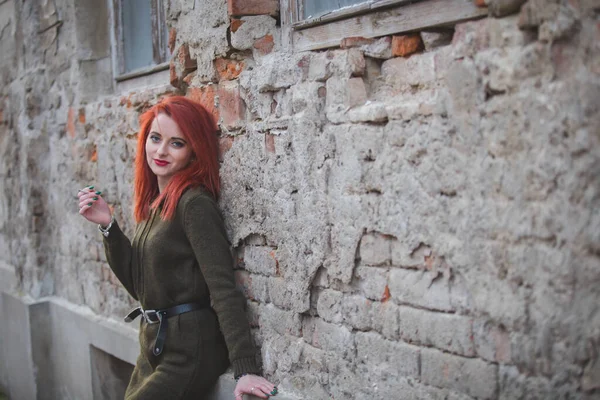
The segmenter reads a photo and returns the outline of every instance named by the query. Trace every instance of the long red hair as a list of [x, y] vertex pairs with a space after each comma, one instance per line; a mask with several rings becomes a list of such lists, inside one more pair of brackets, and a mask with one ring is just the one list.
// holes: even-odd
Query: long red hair
[[[203, 186], [216, 200], [219, 196], [220, 190], [217, 128], [212, 115], [201, 105], [182, 96], [172, 96], [164, 99], [142, 114], [140, 118], [140, 130], [138, 136], [135, 164], [134, 193], [134, 216], [137, 223], [148, 218], [151, 210], [162, 204], [161, 218], [165, 220], [173, 220], [178, 202], [185, 190], [191, 187]], [[147, 163], [145, 147], [152, 123], [159, 113], [164, 113], [175, 121], [184, 137], [192, 149], [192, 160], [189, 165], [174, 175], [161, 193], [159, 189], [157, 179]]]

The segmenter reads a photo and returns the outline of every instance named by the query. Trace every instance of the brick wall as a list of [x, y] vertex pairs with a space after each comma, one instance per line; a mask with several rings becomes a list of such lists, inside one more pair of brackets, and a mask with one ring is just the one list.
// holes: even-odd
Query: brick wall
[[293, 53], [284, 42], [278, 1], [169, 1], [168, 16], [172, 54], [169, 76], [161, 86], [95, 97], [78, 92], [78, 77], [85, 72], [71, 56], [76, 50], [76, 6], [70, 0], [56, 0], [43, 7], [11, 0], [0, 5], [1, 20], [18, 45], [5, 38], [0, 45], [18, 62], [2, 61], [0, 204], [0, 261], [16, 270], [22, 292], [35, 297], [51, 294], [88, 307], [101, 316], [119, 317], [133, 304], [106, 265], [98, 232], [78, 218], [74, 197], [76, 189], [92, 182], [103, 191], [126, 231], [131, 233], [131, 181], [138, 113], [168, 93], [181, 93], [205, 105], [219, 121], [222, 153], [223, 209], [236, 257], [236, 281], [248, 299], [248, 314], [267, 376], [302, 398], [503, 399], [591, 399], [600, 396], [600, 293], [599, 142], [600, 66], [598, 6], [594, 1], [476, 1], [488, 7], [491, 16], [439, 30], [395, 34], [378, 38], [348, 37], [332, 50]]

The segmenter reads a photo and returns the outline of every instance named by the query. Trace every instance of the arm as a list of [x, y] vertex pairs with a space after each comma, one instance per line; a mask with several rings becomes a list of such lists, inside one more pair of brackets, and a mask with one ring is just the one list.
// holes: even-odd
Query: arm
[[[123, 233], [116, 222], [113, 222], [108, 230], [104, 235], [104, 245], [107, 259], [111, 268], [131, 296], [138, 300], [134, 288], [132, 274], [132, 249], [130, 241]], [[112, 221], [111, 212], [108, 205], [102, 197], [100, 191], [96, 191], [93, 186], [89, 186], [78, 191], [79, 207], [79, 212], [84, 218], [93, 223], [106, 227]]]
[[210, 198], [203, 196], [198, 196], [187, 203], [184, 212], [184, 229], [192, 247], [197, 261], [208, 287], [219, 322], [225, 338], [235, 376], [248, 373], [259, 373], [255, 360], [255, 350], [251, 336], [248, 322], [244, 311], [245, 307], [245, 300], [242, 294], [236, 289], [233, 270], [233, 262], [222, 218], [215, 202]]
[[112, 270], [128, 292], [134, 299], [138, 300], [137, 296], [135, 293], [134, 282], [132, 274], [132, 256], [133, 252], [130, 240], [126, 236], [115, 221], [108, 231], [108, 235], [103, 238], [104, 247], [107, 260]]

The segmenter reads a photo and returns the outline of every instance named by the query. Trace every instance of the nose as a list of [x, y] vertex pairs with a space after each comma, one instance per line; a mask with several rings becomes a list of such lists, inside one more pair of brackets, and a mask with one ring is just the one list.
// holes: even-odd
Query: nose
[[166, 141], [163, 141], [159, 146], [157, 150], [157, 154], [160, 156], [167, 155], [167, 145], [168, 145]]

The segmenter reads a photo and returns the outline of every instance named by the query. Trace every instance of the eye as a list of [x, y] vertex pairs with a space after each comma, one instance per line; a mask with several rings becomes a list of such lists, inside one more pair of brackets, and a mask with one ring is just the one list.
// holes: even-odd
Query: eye
[[155, 143], [158, 143], [160, 140], [160, 138], [156, 135], [150, 135], [150, 140]]
[[183, 142], [175, 141], [171, 143], [173, 144], [172, 145], [176, 148], [181, 148], [185, 146], [185, 144]]

